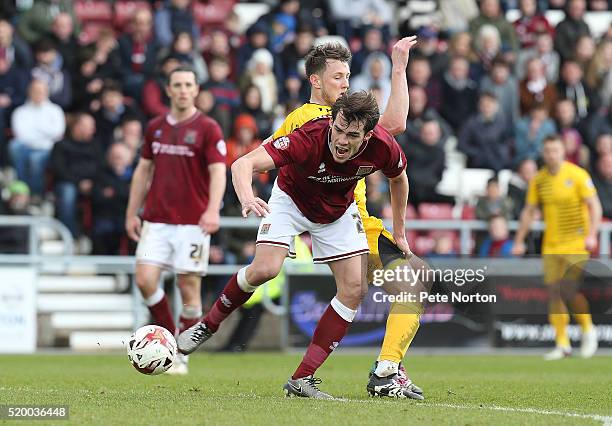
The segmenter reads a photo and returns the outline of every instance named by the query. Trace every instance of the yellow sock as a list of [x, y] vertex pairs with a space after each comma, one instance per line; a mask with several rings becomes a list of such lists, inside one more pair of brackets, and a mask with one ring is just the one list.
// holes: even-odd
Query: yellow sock
[[583, 332], [587, 332], [590, 331], [593, 325], [588, 302], [584, 295], [580, 293], [577, 293], [572, 300], [569, 305], [573, 316], [576, 321], [581, 327]]
[[380, 354], [378, 358], [379, 361], [384, 360], [392, 361], [397, 363], [401, 362], [418, 330], [420, 317], [423, 308], [418, 303], [396, 303], [391, 304], [391, 309], [387, 319], [385, 334]]
[[567, 331], [567, 327], [569, 323], [569, 316], [567, 312], [567, 309], [562, 301], [558, 300], [559, 301], [554, 301], [549, 304], [549, 322], [555, 330], [556, 334], [556, 346], [569, 347], [571, 346]]

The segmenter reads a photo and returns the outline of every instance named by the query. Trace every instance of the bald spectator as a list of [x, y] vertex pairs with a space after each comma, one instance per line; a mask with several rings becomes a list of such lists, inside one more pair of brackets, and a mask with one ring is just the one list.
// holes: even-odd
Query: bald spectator
[[14, 29], [10, 22], [4, 19], [0, 19], [0, 58], [4, 58], [10, 65], [23, 70], [29, 70], [33, 64], [33, 58], [30, 48], [27, 43], [14, 33]]
[[90, 197], [94, 180], [98, 172], [102, 156], [102, 152], [97, 142], [94, 138], [96, 130], [95, 122], [92, 116], [86, 113], [78, 113], [70, 127], [69, 136], [55, 145], [51, 154], [49, 168], [53, 177], [56, 200], [56, 215], [61, 222], [68, 227], [74, 237], [79, 234], [79, 228], [76, 222], [76, 216], [77, 200], [81, 197]]
[[149, 9], [138, 9], [133, 16], [131, 22], [131, 31], [123, 35], [119, 40], [119, 53], [121, 60], [121, 66], [122, 86], [125, 90], [125, 94], [140, 102], [142, 90], [145, 80], [154, 74], [159, 47], [155, 39], [153, 32], [153, 18]]
[[12, 130], [14, 137], [9, 146], [11, 158], [19, 179], [25, 181], [32, 191], [32, 195], [40, 198], [42, 194], [46, 167], [51, 149], [58, 140], [62, 138], [65, 128], [65, 122], [64, 113], [60, 107], [49, 100], [48, 89], [46, 82], [39, 80], [33, 80], [29, 85], [27, 102], [15, 110], [12, 116]]
[[572, 57], [577, 40], [582, 36], [587, 35], [591, 35], [588, 25], [584, 20], [584, 13], [586, 9], [586, 0], [568, 0], [565, 12], [565, 19], [557, 25], [555, 37], [555, 48], [561, 56], [562, 61]]
[[72, 16], [73, 21], [76, 25], [75, 31], [78, 35], [79, 29], [78, 22], [75, 15], [74, 8], [74, 2], [71, 0], [35, 0], [31, 8], [27, 10], [20, 16], [18, 30], [25, 41], [31, 44], [35, 43], [50, 33], [55, 17], [61, 13], [68, 13]]
[[607, 154], [599, 158], [596, 165], [596, 171], [593, 176], [593, 181], [603, 208], [603, 215], [605, 218], [612, 219], [612, 154]]

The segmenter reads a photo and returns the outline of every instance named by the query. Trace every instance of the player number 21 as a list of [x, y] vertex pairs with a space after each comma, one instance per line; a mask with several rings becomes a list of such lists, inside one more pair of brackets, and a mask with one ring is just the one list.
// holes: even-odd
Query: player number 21
[[200, 260], [202, 257], [203, 248], [203, 244], [191, 244], [191, 250], [190, 255], [191, 259], [196, 260]]

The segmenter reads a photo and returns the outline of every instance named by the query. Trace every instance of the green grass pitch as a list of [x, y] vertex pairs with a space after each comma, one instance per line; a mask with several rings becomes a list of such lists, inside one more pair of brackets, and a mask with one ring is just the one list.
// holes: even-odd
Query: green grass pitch
[[[534, 356], [414, 356], [407, 359], [408, 374], [425, 390], [426, 400], [422, 402], [373, 398], [366, 396], [365, 385], [373, 356], [334, 354], [317, 374], [324, 380], [320, 388], [345, 401], [319, 401], [284, 397], [281, 387], [297, 365], [301, 356], [276, 353], [255, 353], [232, 355], [202, 354], [191, 356], [189, 377], [151, 376], [140, 375], [122, 355], [56, 355], [0, 356], [0, 404], [54, 404], [70, 406], [70, 421], [38, 421], [33, 424], [167, 425], [276, 424], [334, 425], [361, 424], [384, 425], [417, 424], [448, 424], [453, 425], [504, 424], [597, 424], [612, 425], [612, 358], [596, 357], [590, 360], [572, 359], [547, 363]], [[22, 422], [0, 420], [4, 424], [26, 424]]]

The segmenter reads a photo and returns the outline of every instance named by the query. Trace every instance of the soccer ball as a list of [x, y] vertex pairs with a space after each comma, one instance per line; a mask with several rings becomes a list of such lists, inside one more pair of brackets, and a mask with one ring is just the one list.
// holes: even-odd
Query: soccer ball
[[166, 329], [162, 327], [154, 325], [147, 325], [136, 330], [129, 339], [127, 347], [127, 353], [130, 363], [141, 373], [148, 375], [157, 375], [166, 372], [172, 365], [177, 352], [177, 345], [174, 336]]

